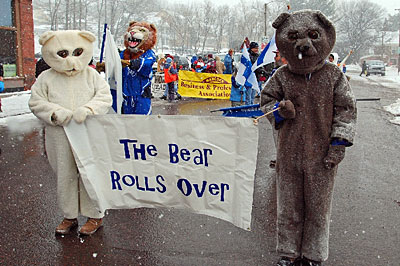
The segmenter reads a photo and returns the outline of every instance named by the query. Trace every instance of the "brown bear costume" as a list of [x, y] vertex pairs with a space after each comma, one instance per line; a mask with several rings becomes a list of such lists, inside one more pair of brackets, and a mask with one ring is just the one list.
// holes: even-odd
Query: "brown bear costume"
[[[317, 265], [328, 258], [329, 227], [331, 204], [335, 177], [338, 163], [344, 158], [345, 146], [352, 146], [356, 124], [356, 102], [350, 86], [345, 76], [338, 67], [325, 61], [334, 46], [336, 37], [334, 26], [320, 11], [302, 10], [291, 14], [283, 13], [274, 21], [273, 26], [276, 30], [276, 42], [280, 53], [287, 59], [288, 64], [279, 68], [261, 92], [261, 109], [266, 113], [279, 105], [280, 110], [275, 112], [275, 127], [278, 131], [277, 161], [276, 169], [277, 175], [277, 252], [287, 261], [277, 265], [296, 265], [301, 259], [305, 265]], [[311, 260], [317, 264], [306, 264]]]

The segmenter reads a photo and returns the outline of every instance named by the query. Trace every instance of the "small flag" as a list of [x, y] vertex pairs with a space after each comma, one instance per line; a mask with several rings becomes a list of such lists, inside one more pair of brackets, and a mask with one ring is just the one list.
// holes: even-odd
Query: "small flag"
[[255, 63], [254, 63], [252, 67], [252, 71], [254, 71], [258, 68], [270, 63], [274, 62], [274, 59], [275, 55], [273, 52], [277, 50], [277, 48], [275, 40], [275, 33], [274, 35], [270, 41], [267, 45], [262, 51]]
[[258, 93], [260, 90], [255, 73], [252, 69], [252, 65], [249, 54], [247, 48], [243, 48], [242, 51], [242, 55], [239, 63], [238, 70], [237, 74], [235, 78], [236, 82], [241, 85], [247, 87], [251, 87], [257, 91]]

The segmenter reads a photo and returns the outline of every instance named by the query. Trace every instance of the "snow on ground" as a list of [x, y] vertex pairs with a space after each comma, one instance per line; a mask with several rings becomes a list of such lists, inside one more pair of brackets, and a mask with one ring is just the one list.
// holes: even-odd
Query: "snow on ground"
[[12, 132], [29, 132], [32, 128], [40, 126], [41, 122], [32, 114], [28, 106], [28, 102], [31, 94], [30, 91], [23, 91], [25, 92], [5, 93], [1, 95], [2, 112], [0, 112], [0, 127], [5, 126]]
[[30, 91], [22, 91], [24, 92], [5, 93], [1, 95], [2, 97], [1, 101], [2, 103], [2, 108], [3, 112], [0, 112], [0, 118], [8, 116], [13, 116], [26, 113], [30, 113], [31, 112], [28, 105], [28, 102], [31, 95]]
[[400, 99], [396, 99], [398, 100], [394, 103], [390, 105], [386, 106], [384, 106], [384, 110], [385, 110], [391, 113], [396, 116], [400, 116]]
[[392, 88], [396, 88], [400, 90], [400, 76], [398, 72], [397, 71], [397, 67], [386, 67], [386, 74], [385, 76], [375, 75], [371, 75], [367, 77], [365, 75], [361, 76], [359, 76], [359, 75], [361, 71], [361, 67], [357, 65], [347, 65], [347, 71], [350, 72], [355, 72], [358, 74], [354, 74], [346, 73], [350, 75], [353, 80], [359, 80], [357, 81], [366, 80], [376, 82], [377, 82], [386, 87]]
[[[361, 67], [357, 65], [347, 65], [347, 70], [353, 73], [348, 73], [351, 77], [352, 80], [356, 80], [360, 81], [363, 80], [367, 80], [371, 82], [379, 83], [381, 85], [385, 87], [392, 88], [396, 89], [400, 91], [400, 76], [396, 67], [386, 67], [386, 71], [385, 76], [375, 75], [371, 75], [367, 77], [365, 75], [359, 76], [360, 71], [361, 73]], [[383, 107], [384, 110], [394, 115], [394, 119], [389, 121], [394, 124], [400, 125], [400, 99], [397, 99], [394, 103]]]
[[[387, 106], [384, 106], [383, 109], [391, 113], [396, 116], [394, 119], [390, 120], [390, 122], [395, 124], [400, 125], [400, 99], [396, 99], [398, 100], [394, 103]], [[400, 87], [400, 84], [398, 84], [399, 85]]]

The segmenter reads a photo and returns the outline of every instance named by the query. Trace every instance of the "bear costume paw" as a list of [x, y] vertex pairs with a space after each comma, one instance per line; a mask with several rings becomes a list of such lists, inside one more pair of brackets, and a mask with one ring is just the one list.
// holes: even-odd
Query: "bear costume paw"
[[51, 121], [56, 125], [60, 126], [64, 126], [68, 124], [73, 114], [72, 111], [71, 111], [67, 109], [59, 109], [53, 113], [51, 117]]
[[294, 119], [296, 114], [295, 109], [293, 103], [289, 100], [283, 100], [279, 103], [280, 111], [279, 109], [279, 114], [282, 118], [289, 119]]
[[345, 153], [345, 146], [343, 145], [330, 145], [328, 152], [328, 154], [324, 159], [324, 164], [326, 169], [328, 169], [328, 170], [333, 168], [337, 165], [344, 159]]
[[87, 115], [89, 115], [93, 114], [91, 110], [89, 108], [85, 107], [80, 107], [76, 109], [73, 114], [73, 118], [77, 123], [81, 123], [86, 120]]

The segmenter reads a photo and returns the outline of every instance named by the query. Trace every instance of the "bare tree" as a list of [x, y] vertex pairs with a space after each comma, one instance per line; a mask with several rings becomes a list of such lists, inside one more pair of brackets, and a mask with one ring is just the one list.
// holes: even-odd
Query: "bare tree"
[[61, 3], [61, 0], [55, 0], [53, 5], [52, 0], [49, 0], [48, 3], [49, 11], [51, 20], [50, 21], [50, 26], [51, 30], [57, 30], [57, 24], [58, 26], [57, 19], [57, 13], [59, 12], [59, 8]]
[[39, 9], [48, 16], [49, 20], [50, 28], [52, 30], [57, 30], [58, 28], [58, 15], [62, 1], [63, 0], [35, 0], [33, 3], [36, 10]]
[[340, 10], [344, 17], [338, 22], [337, 29], [337, 43], [336, 47], [344, 54], [348, 53], [349, 50], [353, 50], [353, 59], [358, 60], [361, 56], [369, 53], [369, 49], [376, 43], [379, 37], [379, 32], [381, 28], [384, 14], [384, 9], [380, 6], [367, 0], [360, 0], [356, 1], [352, 1], [342, 2], [340, 6]]
[[215, 23], [216, 31], [216, 51], [218, 52], [222, 49], [221, 45], [224, 39], [225, 33], [227, 30], [227, 25], [229, 22], [230, 14], [230, 10], [229, 6], [222, 6], [216, 13], [216, 25]]
[[69, 3], [70, 0], [65, 0], [65, 30], [68, 30], [69, 28], [69, 14], [70, 10], [69, 5], [70, 1]]
[[306, 9], [319, 10], [332, 20], [335, 20], [337, 16], [336, 9], [335, 0], [291, 0], [290, 3], [291, 10], [295, 11], [303, 9]]
[[207, 40], [211, 33], [213, 29], [213, 25], [215, 21], [215, 12], [213, 6], [211, 2], [207, 0], [208, 1], [205, 1], [201, 8], [202, 8], [200, 17], [203, 19], [200, 22], [201, 27], [200, 30], [201, 34], [200, 36], [202, 39], [202, 46], [201, 50], [203, 54], [204, 53]]
[[101, 46], [102, 35], [101, 35], [103, 31], [102, 30], [102, 14], [104, 6], [105, 0], [98, 0], [96, 4], [96, 10], [98, 15], [97, 18], [97, 30], [98, 44], [98, 48], [102, 47]]

